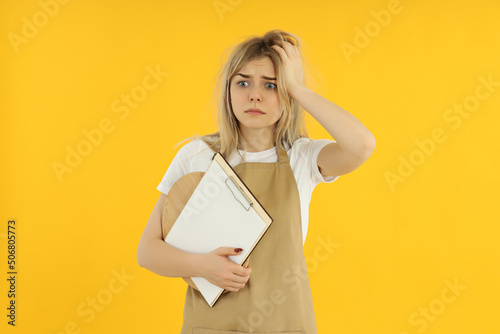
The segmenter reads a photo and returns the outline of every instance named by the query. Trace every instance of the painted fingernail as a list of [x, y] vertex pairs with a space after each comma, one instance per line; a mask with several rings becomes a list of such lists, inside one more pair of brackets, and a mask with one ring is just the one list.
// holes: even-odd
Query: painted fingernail
[[240, 252], [244, 249], [239, 248], [235, 248], [234, 252], [235, 251], [236, 252]]

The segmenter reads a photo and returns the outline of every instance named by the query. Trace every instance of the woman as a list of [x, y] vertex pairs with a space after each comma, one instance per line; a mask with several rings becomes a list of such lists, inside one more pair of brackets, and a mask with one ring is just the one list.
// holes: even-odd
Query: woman
[[[184, 321], [181, 333], [234, 333], [239, 332], [274, 333], [318, 333], [303, 250], [308, 223], [308, 211], [311, 194], [315, 186], [321, 182], [331, 183], [341, 175], [351, 172], [368, 159], [375, 147], [375, 139], [368, 129], [351, 114], [307, 88], [302, 81], [304, 77], [300, 52], [301, 43], [297, 36], [281, 30], [271, 30], [261, 37], [253, 37], [241, 43], [234, 48], [221, 72], [218, 83], [218, 132], [199, 137], [183, 146], [176, 155], [157, 189], [162, 192], [145, 228], [139, 244], [137, 255], [139, 265], [160, 275], [171, 277], [203, 277], [212, 283], [229, 291], [220, 298], [213, 308], [209, 307], [200, 292], [188, 286], [184, 309]], [[206, 171], [215, 152], [220, 152], [226, 159], [273, 219], [273, 223], [250, 257], [250, 265], [246, 268], [229, 260], [228, 256], [237, 254], [241, 249], [221, 247], [206, 254], [189, 254], [168, 245], [161, 239], [161, 214], [166, 195], [173, 184], [184, 174], [197, 171]], [[313, 140], [307, 137], [301, 107], [311, 114], [336, 140], [323, 139]]]

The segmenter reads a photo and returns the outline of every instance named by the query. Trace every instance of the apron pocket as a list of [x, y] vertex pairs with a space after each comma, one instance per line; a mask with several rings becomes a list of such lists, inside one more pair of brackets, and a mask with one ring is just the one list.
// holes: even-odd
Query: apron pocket
[[[239, 334], [244, 333], [246, 332], [237, 331], [212, 329], [204, 328], [200, 328], [196, 327], [198, 328], [193, 328], [193, 334]], [[257, 334], [304, 334], [304, 331], [288, 331], [272, 332], [267, 331], [263, 332], [252, 332], [250, 333]]]

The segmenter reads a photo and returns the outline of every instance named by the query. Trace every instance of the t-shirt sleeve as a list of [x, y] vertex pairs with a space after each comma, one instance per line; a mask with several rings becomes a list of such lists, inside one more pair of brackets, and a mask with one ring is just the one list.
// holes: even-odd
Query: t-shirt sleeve
[[177, 153], [168, 168], [161, 181], [157, 187], [157, 191], [158, 190], [164, 194], [168, 194], [169, 191], [174, 184], [181, 177], [188, 173], [190, 169], [190, 163], [189, 158], [192, 154], [193, 146], [197, 144], [194, 142], [189, 142], [182, 147]]
[[319, 139], [315, 140], [311, 139], [302, 139], [300, 146], [300, 154], [303, 157], [303, 161], [307, 162], [310, 173], [310, 179], [314, 186], [322, 182], [331, 183], [335, 181], [339, 176], [331, 176], [323, 177], [319, 170], [317, 162], [318, 156], [321, 150], [327, 145], [336, 141], [328, 139]]

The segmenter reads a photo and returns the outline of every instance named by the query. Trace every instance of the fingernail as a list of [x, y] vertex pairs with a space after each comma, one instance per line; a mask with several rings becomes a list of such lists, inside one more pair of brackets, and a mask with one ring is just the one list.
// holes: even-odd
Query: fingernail
[[244, 249], [239, 248], [235, 248], [234, 252], [235, 251], [236, 252], [240, 252]]

